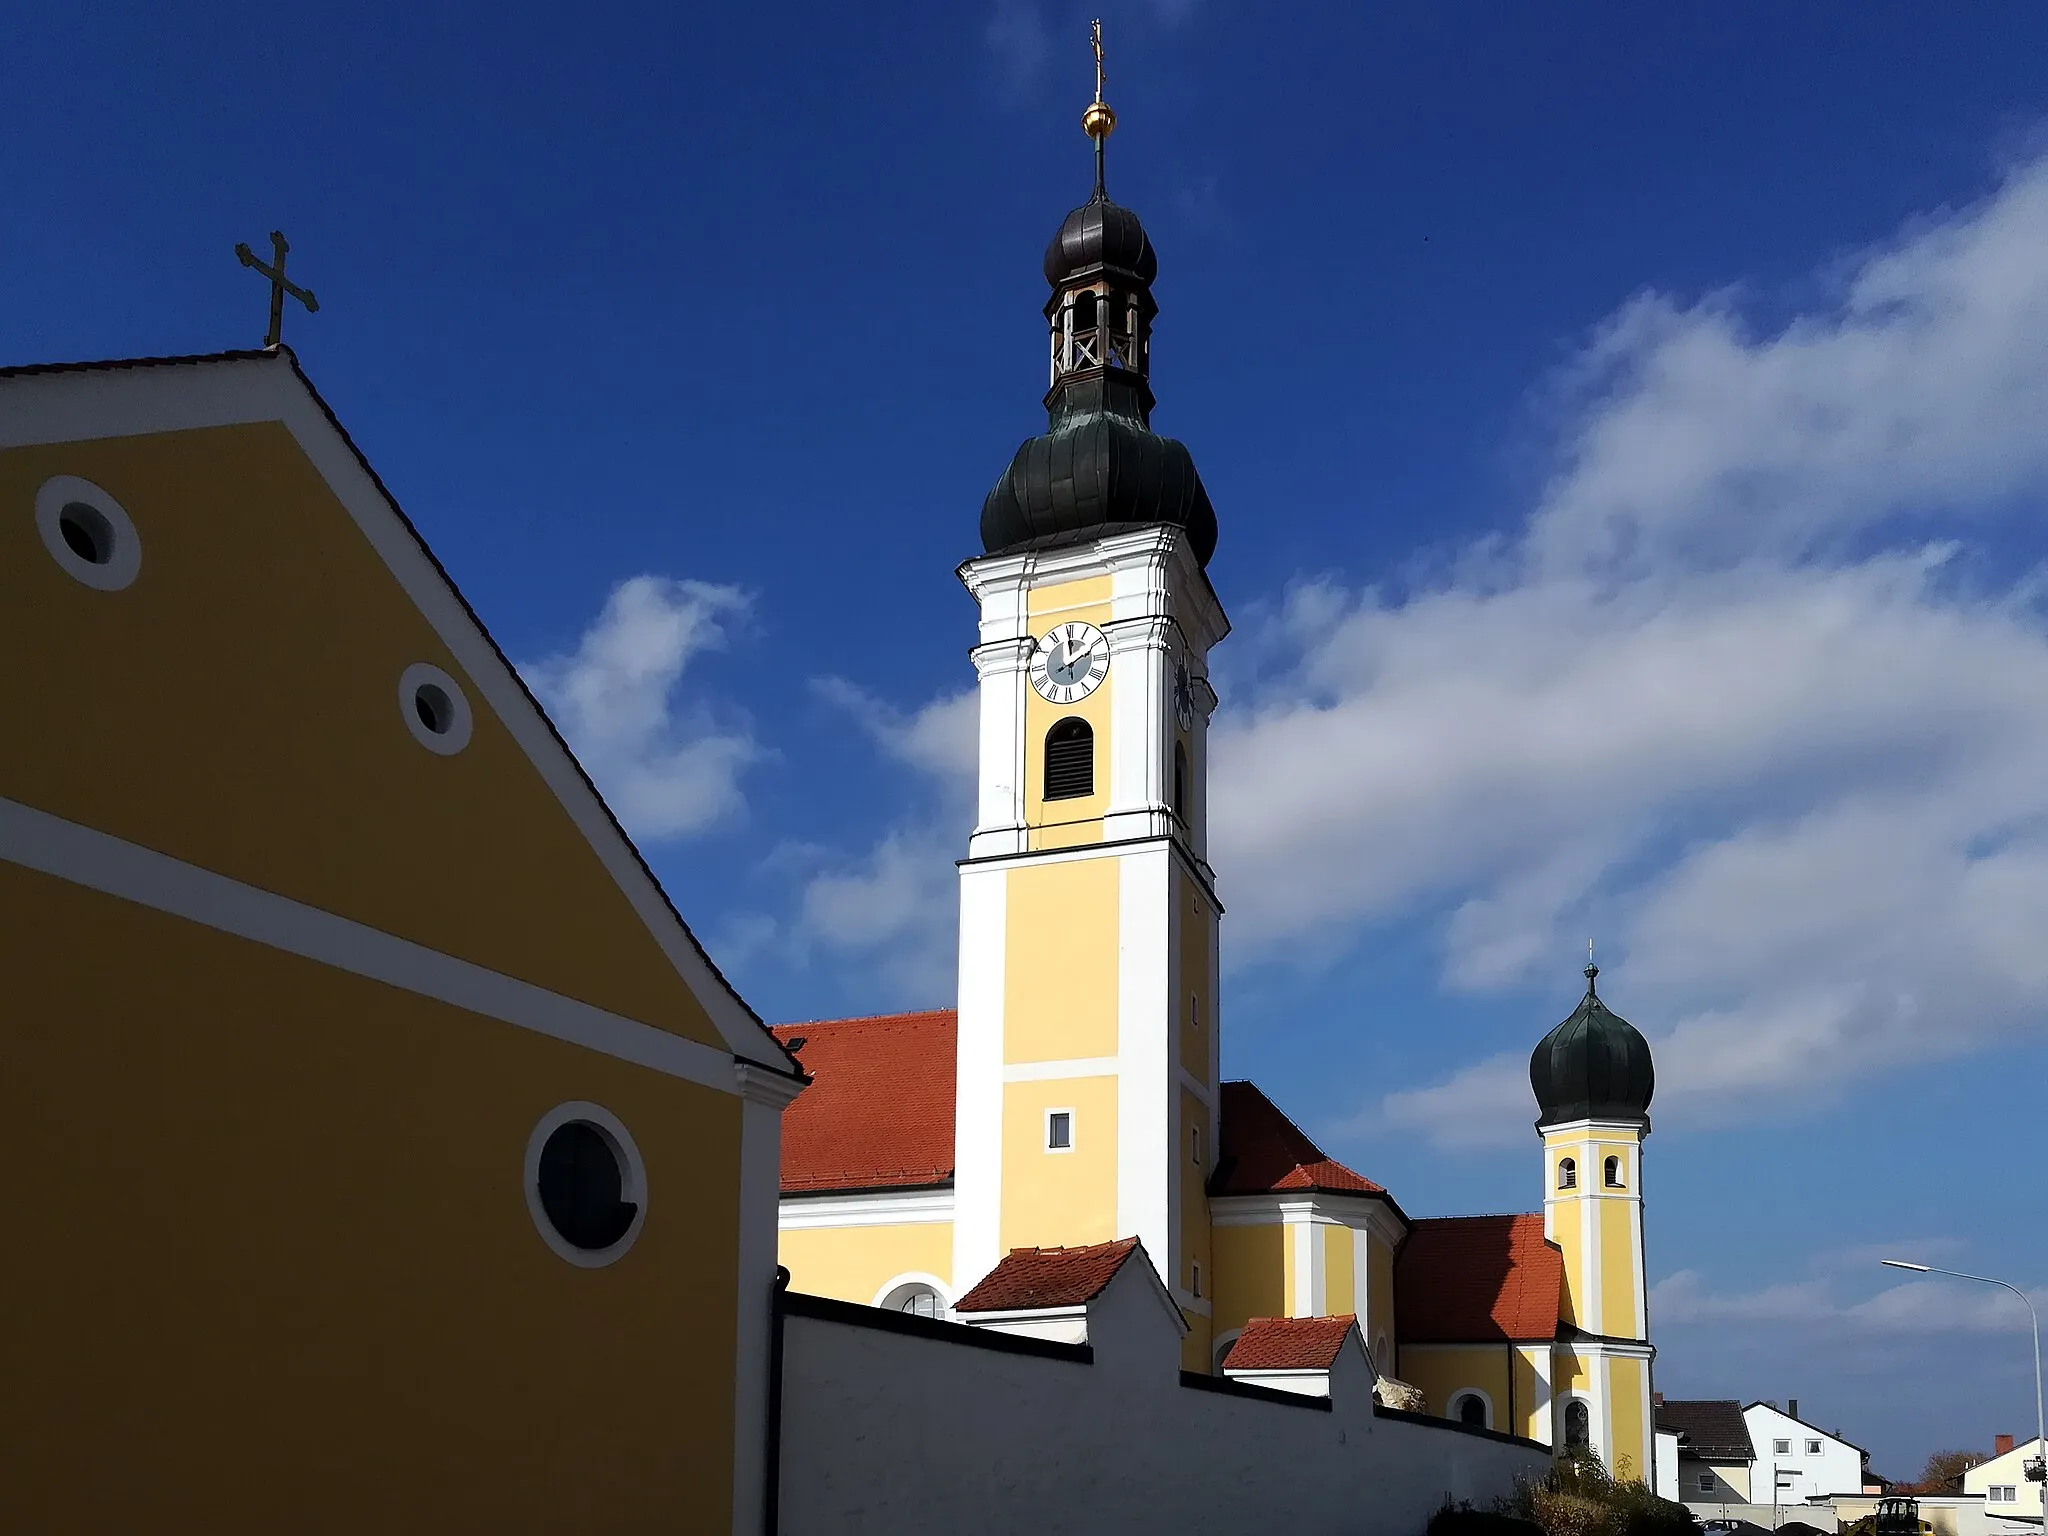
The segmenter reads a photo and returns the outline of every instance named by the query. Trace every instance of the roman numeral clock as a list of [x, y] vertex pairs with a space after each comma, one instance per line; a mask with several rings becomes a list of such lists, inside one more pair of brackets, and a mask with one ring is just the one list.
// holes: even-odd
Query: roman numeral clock
[[1092, 624], [1076, 621], [1059, 624], [1038, 641], [1030, 662], [1030, 679], [1035, 690], [1049, 702], [1064, 705], [1071, 704], [1092, 694], [1106, 676], [1110, 662], [1108, 638]]

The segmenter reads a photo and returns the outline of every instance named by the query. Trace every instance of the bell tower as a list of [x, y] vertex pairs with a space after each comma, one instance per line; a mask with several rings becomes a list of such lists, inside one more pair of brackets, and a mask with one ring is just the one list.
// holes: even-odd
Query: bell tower
[[1051, 369], [1047, 432], [1024, 443], [983, 504], [982, 553], [958, 571], [979, 606], [979, 812], [961, 868], [953, 1286], [964, 1291], [1013, 1249], [1140, 1237], [1190, 1323], [1189, 1358], [1207, 1368], [1211, 1272], [1206, 1186], [1217, 1146], [1217, 903], [1205, 854], [1209, 652], [1229, 627], [1204, 571], [1218, 536], [1214, 512], [1186, 447], [1151, 431], [1150, 347], [1157, 259], [1138, 217], [1107, 198], [1101, 151], [1116, 117], [1102, 100], [1098, 35], [1097, 95], [1082, 119], [1098, 153], [1094, 194], [1065, 218], [1044, 256]]
[[1589, 962], [1584, 971], [1588, 990], [1576, 1009], [1537, 1045], [1529, 1072], [1540, 1110], [1537, 1128], [1543, 1146], [1545, 1236], [1562, 1250], [1565, 1291], [1551, 1389], [1555, 1410], [1553, 1444], [1562, 1449], [1581, 1446], [1595, 1453], [1617, 1481], [1651, 1481], [1654, 1473], [1654, 1417], [1643, 1239], [1642, 1148], [1651, 1128], [1647, 1113], [1655, 1085], [1649, 1044], [1633, 1026], [1609, 1010], [1597, 994], [1598, 967]]

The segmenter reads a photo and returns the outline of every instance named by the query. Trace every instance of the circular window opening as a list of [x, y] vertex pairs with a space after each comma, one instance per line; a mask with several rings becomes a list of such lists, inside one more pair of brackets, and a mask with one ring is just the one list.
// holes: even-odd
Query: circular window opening
[[578, 1102], [561, 1105], [542, 1118], [529, 1139], [526, 1160], [526, 1193], [530, 1213], [540, 1234], [557, 1255], [580, 1267], [593, 1268], [610, 1264], [631, 1247], [643, 1225], [646, 1205], [644, 1166], [625, 1126], [598, 1105]]
[[597, 1252], [612, 1247], [623, 1238], [638, 1214], [638, 1205], [623, 1198], [626, 1176], [623, 1160], [606, 1135], [597, 1127], [585, 1121], [573, 1121], [557, 1127], [543, 1144], [537, 1181], [542, 1208], [562, 1239], [583, 1252]]
[[414, 692], [414, 705], [417, 716], [426, 729], [438, 736], [445, 736], [454, 724], [454, 707], [447, 693], [435, 684], [427, 683], [419, 686]]
[[106, 517], [95, 508], [85, 503], [73, 501], [65, 504], [59, 512], [58, 527], [65, 544], [81, 559], [95, 566], [104, 566], [110, 563], [114, 552], [114, 532]]
[[465, 748], [472, 734], [472, 712], [462, 689], [449, 674], [427, 663], [415, 663], [405, 669], [400, 678], [400, 707], [407, 728], [419, 743], [439, 755], [451, 755]]
[[34, 511], [39, 533], [51, 557], [70, 576], [85, 586], [104, 591], [120, 590], [134, 581], [140, 566], [140, 541], [132, 520], [118, 502], [102, 488], [77, 476], [59, 475], [44, 482], [35, 495]]

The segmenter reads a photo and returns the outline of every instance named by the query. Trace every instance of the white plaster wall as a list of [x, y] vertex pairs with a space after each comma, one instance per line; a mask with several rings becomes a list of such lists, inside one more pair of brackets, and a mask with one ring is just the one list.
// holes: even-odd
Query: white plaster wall
[[1683, 1496], [1679, 1480], [1678, 1434], [1666, 1431], [1655, 1431], [1653, 1492], [1666, 1499], [1683, 1502]]
[[[1772, 1499], [1772, 1466], [1785, 1475], [1777, 1496], [1778, 1502], [1801, 1502], [1809, 1498], [1860, 1493], [1862, 1485], [1861, 1455], [1855, 1448], [1794, 1419], [1762, 1402], [1744, 1409], [1744, 1418], [1757, 1459], [1752, 1474], [1752, 1498], [1766, 1504]], [[1822, 1449], [1818, 1455], [1806, 1454], [1807, 1442], [1817, 1438]], [[1779, 1440], [1789, 1441], [1789, 1453], [1774, 1453], [1773, 1446]]]
[[[1335, 1372], [1330, 1409], [1222, 1395], [1181, 1385], [1174, 1329], [1158, 1323], [1158, 1302], [1135, 1284], [1090, 1308], [1093, 1363], [994, 1352], [934, 1338], [791, 1314], [787, 1320], [782, 1432], [782, 1531], [788, 1536], [881, 1532], [936, 1536], [1160, 1531], [1238, 1533], [1282, 1526], [1293, 1536], [1417, 1536], [1446, 1495], [1483, 1507], [1519, 1475], [1538, 1475], [1549, 1463], [1541, 1448], [1373, 1413], [1370, 1370], [1359, 1352], [1355, 1369]], [[1127, 1316], [1102, 1315], [1112, 1300]]]

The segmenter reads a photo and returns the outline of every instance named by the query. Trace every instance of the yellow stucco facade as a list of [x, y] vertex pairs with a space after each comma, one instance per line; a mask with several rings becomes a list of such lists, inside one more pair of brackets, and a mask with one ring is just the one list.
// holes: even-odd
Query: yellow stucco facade
[[[0, 379], [0, 645], [36, 664], [0, 669], [0, 978], [0, 1070], [25, 1178], [12, 1197], [36, 1256], [12, 1267], [0, 1334], [10, 1382], [0, 1417], [13, 1471], [0, 1482], [0, 1525], [10, 1529], [729, 1529], [754, 1520], [766, 1421], [756, 1418], [772, 1262], [773, 1114], [799, 1087], [786, 1059], [709, 969], [523, 690], [285, 355]], [[549, 1123], [588, 1113], [612, 1127], [635, 1215], [624, 1239], [589, 1258], [547, 1223], [531, 1170]], [[53, 489], [109, 507], [132, 580], [95, 586], [87, 558], [56, 545]], [[424, 663], [463, 696], [467, 741], [428, 751], [405, 720], [401, 675]]]
[[891, 1283], [907, 1275], [930, 1275], [950, 1291], [953, 1233], [949, 1221], [815, 1227], [785, 1227], [779, 1238], [780, 1263], [789, 1270], [794, 1290], [865, 1304], [881, 1300]]

